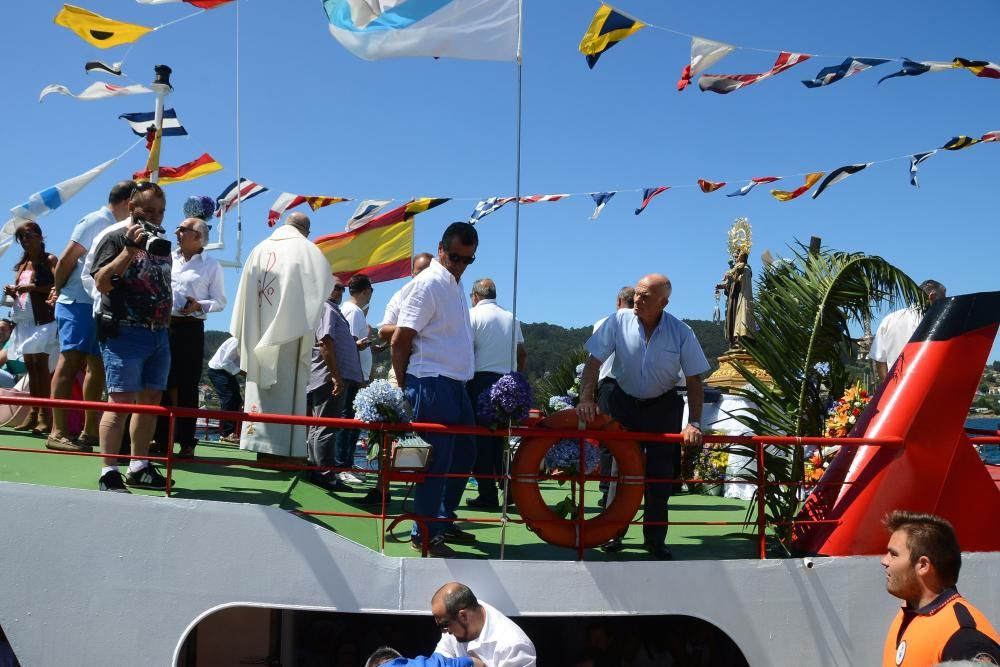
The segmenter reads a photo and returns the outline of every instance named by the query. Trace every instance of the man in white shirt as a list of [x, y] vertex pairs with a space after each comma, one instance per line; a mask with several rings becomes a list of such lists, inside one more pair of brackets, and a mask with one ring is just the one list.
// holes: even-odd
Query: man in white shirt
[[[215, 389], [220, 405], [220, 409], [226, 411], [241, 412], [243, 407], [243, 399], [238, 377], [242, 373], [240, 369], [239, 350], [237, 338], [230, 337], [220, 345], [208, 362], [207, 377]], [[220, 425], [220, 441], [232, 444], [239, 444], [240, 422], [222, 421]]]
[[535, 648], [532, 642], [520, 627], [492, 606], [477, 599], [469, 587], [456, 581], [443, 585], [434, 595], [431, 604], [431, 612], [442, 635], [434, 653], [450, 658], [475, 655], [488, 667], [534, 667], [537, 661]]
[[[500, 307], [496, 302], [497, 291], [494, 281], [489, 278], [481, 278], [474, 283], [471, 294], [472, 308], [469, 313], [473, 332], [475, 367], [474, 378], [466, 385], [471, 403], [476, 406], [481, 392], [489, 389], [501, 376], [513, 371], [515, 349], [513, 342], [516, 338], [516, 370], [523, 375], [526, 359], [526, 350], [520, 325], [509, 312]], [[466, 502], [469, 507], [484, 509], [499, 509], [498, 476], [504, 472], [503, 460], [504, 438], [480, 436], [476, 438], [476, 456], [474, 468], [479, 496]], [[457, 506], [466, 485], [465, 478], [451, 478], [449, 482], [449, 496]]]
[[[369, 328], [365, 313], [373, 293], [373, 286], [369, 277], [364, 274], [355, 274], [347, 281], [347, 288], [350, 296], [340, 307], [340, 312], [347, 322], [359, 353], [362, 375], [361, 382], [351, 384], [346, 394], [342, 418], [353, 419], [355, 415], [353, 404], [358, 390], [370, 380], [373, 360], [370, 347]], [[339, 429], [336, 436], [333, 459], [335, 467], [348, 469], [353, 467], [355, 454], [360, 431], [356, 429]], [[344, 484], [362, 484], [363, 480], [347, 469], [338, 474], [338, 479]]]
[[[882, 320], [874, 337], [868, 357], [873, 360], [880, 383], [884, 381], [888, 373], [889, 368], [893, 366], [919, 325], [924, 313], [917, 303], [905, 308], [891, 312]], [[926, 280], [919, 287], [924, 292], [931, 303], [946, 296], [946, 287], [936, 280]]]
[[[479, 236], [471, 223], [455, 222], [446, 229], [439, 245], [437, 259], [408, 285], [403, 295], [397, 326], [391, 341], [392, 363], [397, 380], [414, 410], [414, 421], [469, 425], [474, 423], [473, 409], [464, 386], [474, 375], [473, 337], [461, 277], [468, 265], [474, 262]], [[446, 529], [450, 540], [468, 542], [470, 535], [459, 530], [448, 520], [445, 504], [446, 478], [438, 476], [453, 472], [453, 456], [458, 451], [458, 469], [467, 469], [474, 451], [471, 439], [448, 434], [424, 434], [424, 438], [432, 445], [433, 453], [427, 472], [431, 475], [415, 487], [414, 511], [426, 524], [426, 539], [429, 555], [440, 557], [454, 555], [454, 551], [444, 542]], [[423, 550], [420, 522], [414, 522], [411, 538], [413, 548]]]
[[[379, 338], [386, 343], [390, 343], [398, 320], [400, 305], [402, 301], [403, 292], [409, 284], [409, 282], [392, 295], [386, 307], [382, 321], [379, 325], [378, 332]], [[420, 253], [413, 257], [412, 274], [413, 279], [431, 264], [434, 256], [429, 253]], [[389, 379], [393, 381], [394, 377]]]
[[[606, 414], [610, 414], [609, 400], [610, 396], [617, 384], [612, 368], [614, 361], [614, 353], [613, 353], [600, 365], [596, 395], [596, 402], [601, 411]], [[602, 495], [598, 502], [600, 507], [605, 507], [610, 486], [608, 478], [612, 475], [613, 458], [610, 452], [605, 446], [600, 445], [600, 474], [603, 479], [598, 483]], [[616, 311], [631, 310], [634, 304], [634, 287], [626, 286], [620, 289], [616, 299]], [[596, 333], [600, 327], [608, 318], [604, 316], [594, 324], [592, 333]]]
[[[57, 263], [50, 301], [55, 300], [55, 314], [59, 329], [60, 356], [52, 379], [51, 399], [70, 399], [73, 383], [80, 371], [87, 366], [83, 386], [83, 400], [100, 401], [104, 390], [104, 369], [97, 340], [93, 308], [94, 299], [82, 283], [83, 265], [89, 250], [95, 247], [94, 240], [100, 232], [111, 225], [129, 218], [129, 201], [135, 188], [135, 181], [123, 181], [116, 184], [109, 194], [107, 205], [83, 218], [75, 227], [68, 243]], [[53, 408], [53, 427], [45, 445], [51, 449], [65, 451], [90, 451], [98, 442], [98, 417], [95, 411], [87, 411], [82, 432], [77, 442], [70, 441], [66, 423], [66, 412]]]

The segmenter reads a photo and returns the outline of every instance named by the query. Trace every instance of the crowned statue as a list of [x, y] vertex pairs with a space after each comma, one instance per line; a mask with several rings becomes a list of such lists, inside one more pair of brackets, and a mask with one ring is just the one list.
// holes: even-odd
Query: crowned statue
[[716, 307], [713, 320], [721, 324], [719, 304], [721, 295], [725, 293], [725, 336], [729, 349], [719, 359], [719, 368], [707, 379], [707, 383], [722, 388], [742, 387], [747, 381], [734, 363], [763, 381], [771, 382], [770, 376], [757, 365], [746, 351], [744, 341], [753, 338], [757, 330], [754, 314], [752, 272], [748, 262], [749, 254], [752, 244], [752, 229], [747, 218], [738, 218], [728, 232], [729, 269], [725, 272], [720, 283], [715, 286]]
[[725, 324], [725, 337], [731, 351], [742, 350], [741, 339], [752, 338], [756, 329], [754, 317], [753, 304], [752, 272], [748, 262], [749, 251], [752, 245], [752, 230], [747, 218], [738, 218], [728, 233], [729, 268], [724, 274], [721, 282], [716, 285], [716, 320], [718, 321], [718, 306], [720, 291], [726, 295]]

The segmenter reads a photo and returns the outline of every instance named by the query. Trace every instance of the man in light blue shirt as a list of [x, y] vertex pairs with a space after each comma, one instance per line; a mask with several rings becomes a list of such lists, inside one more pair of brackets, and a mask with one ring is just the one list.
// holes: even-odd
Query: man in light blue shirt
[[[121, 181], [112, 188], [107, 205], [85, 216], [75, 227], [68, 243], [58, 261], [55, 272], [55, 281], [50, 299], [56, 301], [55, 312], [59, 332], [60, 356], [53, 376], [51, 396], [54, 400], [70, 398], [75, 377], [87, 365], [83, 388], [83, 400], [99, 401], [104, 390], [104, 369], [97, 341], [92, 298], [81, 282], [82, 267], [87, 253], [97, 235], [110, 225], [129, 217], [128, 203], [135, 188], [134, 181]], [[53, 427], [45, 445], [51, 449], [63, 451], [90, 451], [98, 442], [98, 419], [95, 412], [87, 411], [83, 430], [78, 441], [72, 441], [67, 430], [66, 413], [62, 410], [53, 409]]]
[[[612, 372], [618, 383], [608, 400], [609, 414], [630, 431], [661, 433], [683, 433], [684, 444], [702, 444], [700, 421], [704, 398], [701, 377], [710, 367], [695, 335], [688, 325], [664, 311], [671, 293], [671, 283], [665, 275], [649, 274], [636, 284], [633, 310], [620, 310], [608, 317], [587, 342], [586, 348], [590, 355], [583, 372], [578, 413], [581, 419], [589, 423], [599, 411], [595, 401], [596, 382], [601, 364], [614, 353]], [[645, 548], [658, 559], [672, 559], [672, 554], [665, 544], [668, 515], [668, 501], [673, 484], [664, 482], [646, 483], [643, 532]], [[677, 444], [651, 441], [641, 443], [646, 455], [646, 479], [672, 479], [679, 473], [680, 449]], [[682, 376], [687, 380], [689, 423], [681, 430], [684, 402], [674, 389]], [[619, 551], [622, 546], [620, 536], [604, 547], [609, 551]]]

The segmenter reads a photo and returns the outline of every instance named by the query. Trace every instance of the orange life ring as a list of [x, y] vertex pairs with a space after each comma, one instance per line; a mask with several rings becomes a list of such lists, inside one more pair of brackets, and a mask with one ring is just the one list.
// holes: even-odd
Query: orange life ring
[[[573, 520], [560, 518], [544, 501], [539, 486], [539, 469], [546, 454], [558, 438], [535, 436], [522, 439], [513, 458], [511, 468], [512, 493], [519, 511], [527, 526], [547, 542], [571, 548], [594, 547], [607, 542], [625, 530], [635, 515], [644, 497], [645, 481], [645, 468], [644, 457], [636, 440], [612, 440], [600, 443], [610, 450], [617, 462], [619, 474], [616, 493], [603, 512], [579, 524]], [[542, 420], [538, 426], [559, 429], [577, 429], [578, 417], [575, 409], [564, 409]], [[623, 427], [606, 415], [599, 415], [586, 426], [588, 430], [621, 431]]]

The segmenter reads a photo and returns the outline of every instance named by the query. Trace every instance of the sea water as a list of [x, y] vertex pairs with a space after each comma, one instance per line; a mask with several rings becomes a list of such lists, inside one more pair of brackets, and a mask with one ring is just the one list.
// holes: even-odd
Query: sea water
[[[980, 455], [987, 464], [1000, 465], [1000, 445], [996, 444], [990, 444], [988, 445], [979, 445], [979, 451]], [[1000, 430], [1000, 419], [994, 418], [971, 418], [966, 421], [966, 427], [972, 428], [997, 431]]]

